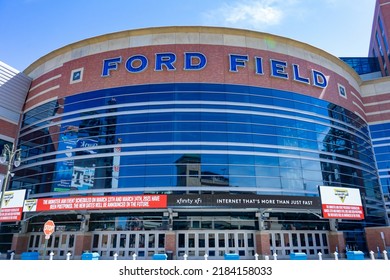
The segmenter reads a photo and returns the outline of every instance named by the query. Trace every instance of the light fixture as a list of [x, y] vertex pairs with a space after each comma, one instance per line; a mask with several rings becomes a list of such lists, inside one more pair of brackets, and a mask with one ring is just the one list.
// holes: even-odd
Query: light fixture
[[21, 163], [21, 149], [17, 149], [15, 150], [13, 144], [11, 149], [8, 144], [5, 144], [3, 148], [2, 154], [0, 158], [0, 163], [3, 164], [7, 164], [7, 171], [5, 176], [4, 177], [4, 181], [2, 185], [2, 189], [0, 199], [0, 212], [2, 208], [3, 199], [8, 186], [9, 178], [9, 176], [14, 177], [15, 174], [10, 171], [14, 168], [12, 166], [19, 167]]

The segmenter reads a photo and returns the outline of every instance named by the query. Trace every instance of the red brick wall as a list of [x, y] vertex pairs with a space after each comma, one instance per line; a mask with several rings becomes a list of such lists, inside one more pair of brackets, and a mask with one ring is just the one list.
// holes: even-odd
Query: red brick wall
[[[377, 252], [377, 248], [378, 246], [381, 252], [385, 250], [384, 245], [386, 244], [387, 248], [389, 248], [390, 246], [390, 227], [372, 227], [368, 228], [365, 228], [365, 232], [366, 236], [368, 250], [371, 251]], [[381, 237], [381, 232], [383, 232], [385, 243]]]
[[267, 256], [271, 258], [270, 241], [269, 233], [259, 231], [261, 232], [256, 232], [255, 238], [256, 244], [256, 253], [260, 255], [260, 259], [264, 259], [265, 256]]
[[91, 249], [92, 235], [88, 233], [87, 233], [83, 235], [76, 235], [76, 237], [74, 255], [77, 256], [81, 255], [83, 252], [84, 251], [89, 250]]
[[172, 231], [168, 231], [170, 232], [166, 232], [165, 237], [165, 250], [168, 251], [172, 251], [174, 257], [176, 254], [176, 233]]
[[336, 247], [337, 245], [339, 255], [337, 256], [340, 257], [344, 257], [344, 253], [346, 246], [345, 238], [344, 237], [343, 232], [334, 232], [330, 231], [328, 236], [329, 240], [329, 246], [330, 254], [333, 256], [336, 251]]
[[23, 234], [14, 234], [13, 237], [11, 250], [15, 250], [15, 254], [20, 254], [27, 251], [29, 238], [29, 235]]

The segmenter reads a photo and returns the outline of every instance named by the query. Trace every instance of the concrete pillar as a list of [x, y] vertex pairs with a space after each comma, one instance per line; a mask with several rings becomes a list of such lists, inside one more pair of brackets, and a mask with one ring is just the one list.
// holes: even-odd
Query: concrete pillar
[[265, 259], [265, 256], [269, 256], [271, 255], [270, 244], [270, 240], [269, 233], [265, 231], [259, 231], [255, 233], [256, 248], [256, 252], [259, 256], [259, 259]]
[[76, 256], [77, 257], [82, 255], [83, 251], [91, 251], [92, 245], [92, 234], [90, 233], [83, 233], [81, 234], [77, 234], [75, 237], [75, 243], [74, 256]]
[[378, 247], [379, 247], [380, 251], [386, 250], [390, 245], [390, 226], [385, 226], [387, 227], [370, 227], [365, 228], [365, 234], [367, 243], [367, 247], [369, 251], [371, 250], [375, 252], [376, 252]]
[[337, 247], [338, 251], [338, 257], [345, 257], [345, 252], [346, 244], [343, 232], [335, 231], [330, 231], [328, 236], [329, 238], [329, 247], [330, 253], [332, 256], [335, 252]]
[[29, 235], [27, 234], [21, 234], [17, 233], [13, 235], [12, 241], [11, 250], [15, 250], [15, 254], [20, 254], [27, 251], [28, 247]]
[[173, 231], [167, 231], [165, 235], [165, 250], [166, 252], [171, 251], [173, 254], [173, 259], [175, 259], [176, 253], [176, 233]]

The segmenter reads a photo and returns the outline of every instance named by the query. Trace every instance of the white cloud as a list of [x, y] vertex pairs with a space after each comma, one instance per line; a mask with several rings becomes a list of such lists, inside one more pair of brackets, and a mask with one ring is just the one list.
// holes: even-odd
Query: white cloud
[[274, 7], [267, 5], [267, 3], [257, 2], [252, 5], [244, 4], [239, 4], [225, 11], [230, 11], [230, 13], [227, 13], [225, 20], [229, 23], [235, 24], [246, 21], [253, 25], [261, 25], [266, 24], [271, 25], [278, 24], [283, 16], [283, 12]]
[[214, 10], [210, 11], [205, 15], [209, 24], [210, 23], [220, 25], [240, 27], [255, 29], [266, 29], [266, 27], [281, 24], [283, 20], [287, 15], [288, 11], [295, 4], [299, 2], [299, 0], [243, 0], [239, 1], [236, 1], [232, 3], [225, 3], [220, 7]]

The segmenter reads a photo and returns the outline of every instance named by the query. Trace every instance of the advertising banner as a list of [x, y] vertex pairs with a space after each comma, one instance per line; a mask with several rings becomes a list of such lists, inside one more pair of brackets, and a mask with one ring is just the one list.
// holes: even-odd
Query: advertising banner
[[94, 210], [117, 209], [138, 209], [161, 208], [167, 208], [167, 195], [124, 195], [122, 196], [88, 196], [72, 197], [52, 198], [34, 199], [26, 200], [25, 206], [23, 210], [24, 212], [45, 211], [59, 211], [82, 210]]
[[95, 167], [86, 167], [74, 166], [73, 168], [73, 172], [71, 184], [71, 189], [84, 190], [92, 188], [94, 183], [95, 169]]
[[241, 208], [286, 208], [309, 209], [315, 209], [319, 210], [321, 207], [320, 201], [318, 197], [294, 196], [263, 195], [247, 194], [239, 194], [235, 195], [229, 194], [200, 195], [192, 194], [185, 194], [181, 195], [168, 195], [168, 207], [218, 207]]
[[73, 149], [76, 148], [77, 142], [77, 136], [74, 130], [68, 128], [65, 132], [61, 134], [61, 141], [59, 142], [58, 151], [67, 151], [57, 155], [57, 159], [61, 159], [61, 161], [56, 164], [56, 171], [55, 181], [58, 182], [54, 184], [53, 189], [54, 192], [69, 191], [71, 188], [71, 184], [73, 173], [74, 161], [71, 159], [73, 155]]
[[2, 207], [0, 210], [0, 222], [7, 222], [20, 221], [22, 217], [23, 204], [24, 202], [26, 190], [16, 190], [12, 191], [6, 191], [3, 198]]
[[364, 219], [364, 213], [360, 193], [359, 189], [338, 187], [324, 186], [319, 186], [322, 208], [322, 214], [324, 218], [333, 219], [347, 219], [360, 220]]
[[122, 209], [136, 209], [163, 208], [174, 207], [178, 208], [183, 207], [187, 208], [194, 207], [205, 208], [203, 207], [216, 208], [273, 208], [304, 209], [321, 210], [321, 205], [319, 197], [289, 196], [243, 194], [234, 195], [228, 194], [200, 195], [194, 194], [170, 195], [162, 195], [133, 195], [111, 196], [86, 196], [53, 198], [31, 199], [25, 201], [23, 210], [24, 212], [47, 211], [89, 210]]

